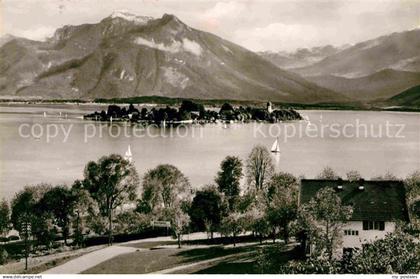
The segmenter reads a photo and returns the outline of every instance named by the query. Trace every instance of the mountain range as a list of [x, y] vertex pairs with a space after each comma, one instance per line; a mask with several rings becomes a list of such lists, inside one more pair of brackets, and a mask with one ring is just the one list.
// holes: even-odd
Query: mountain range
[[44, 42], [34, 41], [22, 38], [9, 38], [0, 49], [0, 95], [19, 98], [71, 99], [119, 98], [155, 95], [159, 96], [204, 99], [265, 100], [306, 103], [347, 100], [344, 96], [333, 91], [318, 86], [294, 73], [281, 69], [257, 54], [212, 34], [191, 28], [172, 15], [165, 14], [162, 18], [154, 18], [138, 16], [127, 13], [117, 12], [95, 24], [86, 24], [75, 26], [65, 26], [56, 30], [55, 35]]
[[[420, 29], [414, 29], [409, 31], [394, 33], [356, 44], [352, 46], [347, 46], [340, 49], [329, 47], [330, 53], [324, 56], [318, 55], [321, 59], [312, 63], [307, 63], [303, 66], [291, 67], [286, 68], [321, 86], [343, 94], [352, 99], [363, 101], [371, 101], [379, 99], [388, 99], [407, 89], [420, 84]], [[294, 62], [289, 61], [289, 65], [298, 64], [302, 59], [296, 59], [296, 53], [287, 56], [290, 57], [295, 57]], [[306, 51], [308, 57], [314, 57], [318, 52], [311, 50]], [[273, 58], [263, 53], [262, 56], [273, 62]]]
[[56, 30], [53, 36], [45, 41], [35, 41], [10, 35], [0, 38], [0, 98], [14, 98], [71, 99], [92, 100], [98, 98], [122, 98], [144, 96], [157, 96], [202, 99], [220, 99], [274, 101], [300, 103], [343, 102], [369, 102], [389, 99], [410, 88], [420, 84], [420, 29], [386, 35], [350, 46], [335, 47], [330, 45], [306, 49], [299, 49], [293, 53], [279, 52], [267, 52], [255, 53], [210, 33], [191, 28], [176, 17], [166, 14], [159, 18], [139, 16], [124, 12], [116, 12], [97, 23], [72, 26], [68, 25]]

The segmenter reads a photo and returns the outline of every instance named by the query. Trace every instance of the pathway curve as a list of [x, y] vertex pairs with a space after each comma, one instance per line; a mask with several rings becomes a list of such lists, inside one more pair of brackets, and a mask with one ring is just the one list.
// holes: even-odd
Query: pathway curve
[[77, 258], [69, 261], [61, 265], [51, 269], [45, 271], [43, 274], [76, 274], [95, 266], [107, 260], [122, 254], [133, 252], [139, 249], [131, 247], [117, 246], [111, 246], [84, 255]]

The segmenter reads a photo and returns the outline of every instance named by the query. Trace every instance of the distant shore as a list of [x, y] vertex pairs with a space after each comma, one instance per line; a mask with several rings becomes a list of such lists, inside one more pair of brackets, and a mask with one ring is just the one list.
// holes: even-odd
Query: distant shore
[[[147, 107], [166, 106], [166, 105], [173, 106], [180, 105], [185, 100], [190, 100], [208, 107], [219, 107], [224, 103], [230, 103], [235, 106], [260, 106], [266, 103], [266, 101], [248, 100], [211, 99], [176, 98], [163, 97], [157, 96], [140, 96], [142, 97], [124, 98], [100, 99], [89, 100], [67, 99], [15, 99], [11, 98], [5, 99], [0, 98], [0, 105], [4, 104], [13, 105], [70, 105], [84, 107], [106, 107], [110, 104], [117, 104], [123, 106], [127, 106], [131, 104], [139, 105]], [[340, 110], [363, 111], [390, 111], [413, 112], [420, 112], [420, 107], [394, 106], [383, 103], [324, 103], [311, 103], [313, 104], [279, 102], [273, 101], [273, 105], [282, 109], [311, 110]]]

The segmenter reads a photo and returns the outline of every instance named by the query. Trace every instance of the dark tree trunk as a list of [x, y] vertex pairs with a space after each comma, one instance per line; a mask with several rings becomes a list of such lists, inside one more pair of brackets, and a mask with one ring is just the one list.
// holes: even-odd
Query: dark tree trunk
[[179, 232], [177, 235], [178, 248], [181, 248], [181, 235]]
[[274, 227], [272, 231], [272, 235], [273, 239], [272, 237], [273, 243], [275, 243], [276, 237], [276, 230]]
[[112, 210], [109, 210], [109, 237], [108, 245], [111, 246], [112, 246], [113, 239], [112, 228]]

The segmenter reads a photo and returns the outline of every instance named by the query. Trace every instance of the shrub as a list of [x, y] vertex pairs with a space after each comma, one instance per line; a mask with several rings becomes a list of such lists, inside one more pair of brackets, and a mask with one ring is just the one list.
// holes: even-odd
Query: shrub
[[0, 247], [0, 264], [2, 265], [6, 263], [7, 263], [8, 258], [8, 254], [6, 250], [2, 247]]
[[8, 242], [9, 240], [9, 238], [5, 237], [0, 237], [0, 242]]

